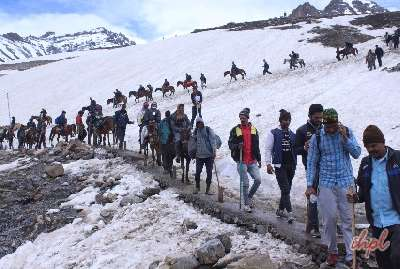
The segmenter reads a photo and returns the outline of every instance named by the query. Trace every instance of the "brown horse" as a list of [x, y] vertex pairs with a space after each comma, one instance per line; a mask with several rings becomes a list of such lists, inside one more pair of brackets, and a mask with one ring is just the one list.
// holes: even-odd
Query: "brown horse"
[[241, 75], [243, 80], [244, 78], [245, 80], [245, 76], [247, 75], [244, 69], [242, 69], [238, 68], [237, 71], [232, 73], [231, 71], [225, 71], [224, 73], [224, 77], [227, 77], [225, 76], [230, 75], [231, 79], [230, 77], [230, 83], [232, 80], [232, 78], [234, 78], [236, 82], [237, 80], [236, 76]]
[[111, 116], [107, 116], [103, 118], [102, 117], [100, 124], [96, 126], [94, 126], [94, 133], [95, 131], [97, 137], [100, 139], [100, 143], [103, 142], [103, 146], [106, 146], [106, 136], [107, 138], [107, 143], [110, 148], [111, 146], [109, 137], [110, 131], [113, 135], [113, 141], [115, 141], [115, 127], [114, 118]]
[[32, 149], [34, 144], [37, 142], [38, 138], [38, 132], [33, 128], [29, 128], [29, 129], [25, 131], [25, 144], [27, 145], [29, 149]]
[[150, 148], [152, 153], [153, 166], [155, 166], [156, 161], [158, 166], [161, 166], [161, 147], [160, 140], [158, 135], [157, 124], [155, 121], [150, 121], [148, 126], [147, 127], [148, 135], [144, 142], [145, 142], [145, 148], [144, 152], [146, 160], [148, 157], [148, 147], [150, 144]]
[[183, 87], [183, 88], [188, 90], [188, 94], [189, 93], [189, 89], [190, 87], [195, 88], [197, 88], [197, 82], [193, 80], [187, 81], [188, 80], [184, 80], [183, 82], [181, 81], [179, 81], [177, 82], [177, 86], [178, 88], [181, 84]]
[[186, 180], [187, 185], [191, 183], [189, 179], [189, 168], [191, 159], [188, 152], [188, 146], [189, 140], [191, 136], [191, 129], [189, 128], [185, 128], [181, 130], [180, 135], [180, 140], [178, 145], [180, 153], [181, 153], [180, 160], [182, 172], [182, 180], [183, 184]]
[[175, 94], [175, 89], [174, 87], [170, 85], [171, 86], [166, 87], [158, 88], [155, 89], [155, 92], [160, 91], [163, 93], [163, 98], [165, 97], [167, 92], [171, 92], [170, 93], [169, 97], [170, 96]]
[[116, 98], [115, 97], [113, 98], [107, 99], [107, 105], [108, 105], [112, 103], [114, 108], [115, 108], [119, 105], [125, 104], [126, 106], [127, 102], [127, 97], [123, 95], [121, 95]]
[[76, 125], [74, 124], [70, 124], [72, 125], [66, 125], [62, 133], [62, 130], [60, 126], [54, 126], [51, 130], [49, 138], [50, 143], [51, 141], [51, 146], [55, 135], [58, 135], [57, 140], [58, 143], [60, 139], [60, 135], [64, 137], [66, 142], [68, 142], [68, 136], [75, 137], [77, 131], [76, 130]]
[[[338, 46], [337, 49], [336, 54], [336, 58], [340, 61], [344, 59], [345, 56], [347, 60], [348, 59], [348, 55], [352, 54], [352, 55], [356, 56], [358, 53], [358, 49], [356, 48], [345, 48], [341, 50], [340, 51]], [[342, 58], [340, 58], [340, 55], [342, 55]]]
[[152, 95], [152, 91], [144, 90], [146, 91], [139, 91], [141, 92], [135, 91], [130, 91], [129, 94], [129, 99], [132, 96], [136, 97], [135, 98], [135, 102], [139, 102], [139, 99], [143, 97], [145, 97], [146, 101], [152, 101], [153, 99]]

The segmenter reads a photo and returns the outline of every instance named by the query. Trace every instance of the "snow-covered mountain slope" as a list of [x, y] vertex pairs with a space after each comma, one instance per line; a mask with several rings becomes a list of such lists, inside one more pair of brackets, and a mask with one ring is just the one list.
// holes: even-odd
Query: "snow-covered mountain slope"
[[[239, 189], [238, 178], [226, 144], [231, 127], [238, 123], [238, 112], [245, 107], [251, 108], [251, 119], [260, 132], [262, 148], [267, 131], [278, 124], [278, 110], [284, 107], [292, 112], [294, 130], [306, 121], [308, 106], [313, 103], [320, 103], [337, 109], [344, 124], [352, 128], [360, 141], [363, 128], [372, 123], [378, 124], [384, 131], [388, 143], [399, 148], [398, 130], [391, 127], [400, 123], [395, 112], [398, 106], [400, 76], [396, 73], [388, 73], [380, 70], [369, 72], [364, 62], [366, 53], [377, 44], [383, 45], [381, 37], [387, 29], [369, 31], [361, 26], [360, 31], [378, 37], [365, 43], [356, 45], [360, 53], [357, 57], [339, 62], [335, 59], [335, 49], [324, 47], [316, 43], [298, 42], [314, 35], [307, 33], [314, 26], [326, 27], [330, 25], [348, 25], [353, 16], [323, 19], [320, 24], [300, 24], [303, 28], [286, 30], [270, 29], [237, 32], [217, 30], [177, 37], [148, 44], [108, 51], [93, 51], [81, 53], [79, 57], [42, 66], [22, 72], [13, 72], [0, 78], [1, 89], [7, 89], [10, 97], [12, 113], [19, 121], [26, 122], [30, 116], [38, 114], [43, 107], [55, 118], [63, 110], [67, 110], [67, 116], [71, 122], [80, 108], [89, 104], [89, 96], [102, 103], [105, 114], [113, 114], [113, 109], [105, 104], [106, 99], [112, 97], [112, 92], [118, 87], [126, 96], [129, 90], [136, 90], [139, 84], [151, 83], [155, 87], [161, 86], [165, 78], [173, 83], [184, 78], [185, 73], [191, 73], [196, 80], [202, 71], [208, 79], [208, 87], [204, 92], [203, 116], [207, 124], [214, 128], [221, 137], [224, 143], [218, 157], [218, 164], [224, 177], [223, 182], [235, 190]], [[187, 112], [190, 117], [190, 99], [186, 91], [179, 87], [173, 98], [162, 99], [159, 92], [154, 95], [161, 111], [174, 110], [179, 103], [187, 103]], [[279, 193], [274, 177], [264, 174], [259, 198], [276, 197]], [[223, 72], [230, 69], [232, 59], [239, 67], [247, 69], [247, 80], [230, 83], [228, 78], [223, 78]], [[308, 63], [305, 69], [290, 71], [282, 62], [293, 49]], [[299, 167], [295, 179], [293, 200], [302, 204], [305, 183], [303, 169]], [[127, 141], [128, 147], [137, 149], [137, 125], [127, 128]], [[386, 51], [384, 66], [393, 66], [400, 62], [399, 53]], [[129, 115], [135, 120], [142, 103], [136, 105], [131, 98], [128, 104]], [[0, 98], [1, 123], [7, 123], [7, 104], [5, 98]], [[269, 62], [273, 76], [261, 77], [263, 57]]]
[[14, 60], [31, 58], [45, 55], [76, 51], [96, 49], [129, 46], [137, 44], [121, 33], [115, 33], [104, 28], [100, 27], [89, 31], [85, 31], [72, 34], [61, 35], [57, 35], [53, 32], [49, 32], [39, 37], [34, 36], [22, 37], [16, 33], [3, 34], [0, 38], [0, 62], [8, 62]]
[[344, 15], [370, 14], [380, 13], [388, 11], [386, 9], [378, 5], [376, 2], [368, 0], [332, 0], [325, 8], [323, 11], [324, 14], [329, 16]]

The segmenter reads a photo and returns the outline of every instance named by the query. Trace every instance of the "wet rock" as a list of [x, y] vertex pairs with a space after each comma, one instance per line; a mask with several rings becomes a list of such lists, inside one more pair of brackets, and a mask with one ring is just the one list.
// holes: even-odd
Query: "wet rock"
[[269, 255], [267, 254], [254, 254], [256, 255], [249, 256], [239, 260], [239, 261], [230, 264], [225, 268], [230, 269], [277, 269], [277, 267], [271, 260]]
[[113, 193], [105, 193], [103, 194], [97, 194], [95, 197], [95, 201], [96, 203], [104, 205], [105, 204], [114, 202], [117, 199], [118, 195]]
[[189, 219], [184, 219], [182, 226], [183, 224], [183, 226], [186, 230], [197, 229], [198, 226], [197, 225], [195, 222]]
[[191, 255], [190, 256], [176, 257], [166, 257], [164, 261], [157, 267], [155, 268], [162, 269], [193, 269], [198, 268], [199, 264], [199, 262], [196, 258], [195, 256]]
[[52, 178], [55, 178], [64, 175], [64, 169], [62, 165], [63, 164], [56, 163], [52, 163], [54, 164], [48, 165], [45, 167], [45, 171], [48, 176]]
[[230, 253], [232, 247], [232, 243], [229, 235], [227, 234], [222, 234], [215, 237], [219, 240], [220, 240], [224, 247], [225, 251], [225, 253]]
[[207, 241], [206, 243], [202, 244], [200, 248], [196, 250], [196, 256], [200, 264], [205, 265], [210, 265], [215, 264], [218, 260], [224, 256], [225, 256], [225, 250], [224, 246], [221, 241], [217, 239], [212, 239], [214, 240]]
[[142, 203], [144, 200], [140, 197], [136, 195], [130, 195], [122, 198], [119, 205], [122, 207], [129, 205], [138, 203]]
[[148, 187], [150, 188], [145, 188], [142, 193], [141, 197], [143, 197], [144, 199], [148, 199], [147, 198], [160, 193], [160, 188], [156, 187]]
[[153, 262], [149, 265], [149, 269], [157, 269], [159, 265], [161, 262], [160, 260], [157, 260]]

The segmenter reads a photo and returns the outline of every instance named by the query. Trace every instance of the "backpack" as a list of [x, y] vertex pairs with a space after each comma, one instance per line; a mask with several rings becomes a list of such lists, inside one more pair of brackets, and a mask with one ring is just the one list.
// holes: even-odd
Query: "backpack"
[[55, 120], [55, 124], [58, 125], [62, 124], [61, 123], [61, 116], [58, 116]]
[[[197, 147], [197, 142], [192, 135], [188, 143], [188, 153], [190, 157], [190, 158], [194, 159], [196, 157]], [[214, 133], [215, 137], [216, 148], [218, 149], [222, 146], [222, 142], [219, 136], [215, 134]], [[209, 137], [210, 127], [206, 126], [206, 129], [208, 141], [210, 143]], [[197, 132], [197, 129], [196, 128], [195, 133]]]

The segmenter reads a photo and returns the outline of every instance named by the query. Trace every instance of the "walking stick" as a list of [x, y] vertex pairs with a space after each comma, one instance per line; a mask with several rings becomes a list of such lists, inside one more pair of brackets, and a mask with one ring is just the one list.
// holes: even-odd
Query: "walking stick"
[[309, 208], [310, 198], [306, 196], [306, 215], [305, 219], [306, 227], [306, 233], [307, 233], [309, 229], [308, 230], [309, 224]]
[[243, 155], [242, 148], [240, 148], [240, 158], [239, 169], [240, 185], [240, 194], [239, 209], [241, 209], [242, 201], [242, 191], [243, 187], [242, 184], [243, 186], [241, 171], [242, 173], [242, 159]]
[[[352, 203], [352, 235], [354, 239], [355, 233], [355, 203]], [[352, 251], [352, 269], [356, 269], [356, 251], [354, 248]], [[353, 197], [354, 191], [353, 186], [350, 186], [348, 190], [348, 194], [349, 192]]]
[[222, 187], [220, 187], [218, 174], [215, 159], [214, 162], [214, 167], [217, 180], [217, 184], [218, 192], [217, 196], [218, 198], [218, 202], [223, 203], [223, 196], [224, 188]]

